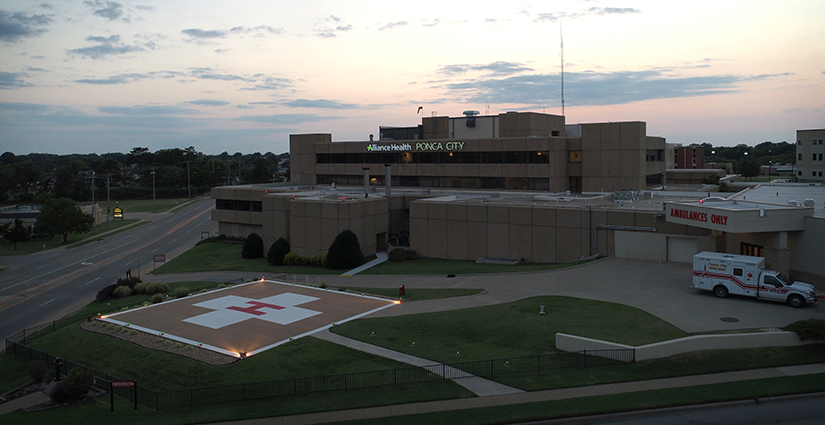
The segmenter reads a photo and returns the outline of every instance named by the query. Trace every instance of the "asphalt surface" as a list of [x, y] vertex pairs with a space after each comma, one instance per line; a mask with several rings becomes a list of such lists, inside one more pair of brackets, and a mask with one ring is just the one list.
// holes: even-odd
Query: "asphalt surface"
[[173, 213], [143, 214], [126, 214], [126, 219], [138, 217], [150, 222], [130, 230], [115, 234], [98, 236], [100, 240], [72, 248], [54, 249], [23, 256], [0, 256], [0, 263], [9, 268], [0, 273], [0, 338], [4, 339], [25, 329], [59, 318], [80, 308], [94, 299], [98, 291], [104, 287], [113, 284], [130, 269], [133, 275], [143, 274], [153, 269], [153, 254], [165, 254], [168, 259], [190, 248], [200, 239], [200, 231], [209, 231], [214, 225], [209, 212], [214, 206], [214, 200], [204, 199]]
[[[471, 296], [409, 302], [374, 314], [370, 318], [451, 310], [498, 304], [535, 296], [558, 295], [613, 302], [635, 307], [650, 313], [690, 333], [782, 327], [802, 319], [825, 319], [825, 299], [799, 309], [780, 303], [736, 296], [719, 299], [709, 292], [689, 289], [692, 277], [691, 264], [647, 262], [612, 257], [595, 261], [584, 265], [553, 271], [529, 273], [461, 275], [451, 278], [444, 275], [356, 275], [351, 277], [332, 275], [309, 275], [309, 282], [316, 286], [319, 279], [330, 286], [396, 288], [404, 284], [407, 289], [420, 288], [483, 288], [485, 292]], [[206, 272], [174, 275], [149, 276], [144, 280], [177, 281], [200, 280], [224, 282], [234, 279], [260, 277], [262, 273], [224, 272]], [[292, 280], [294, 275], [273, 275], [266, 278]], [[295, 279], [298, 283], [306, 282], [307, 275], [298, 275]]]

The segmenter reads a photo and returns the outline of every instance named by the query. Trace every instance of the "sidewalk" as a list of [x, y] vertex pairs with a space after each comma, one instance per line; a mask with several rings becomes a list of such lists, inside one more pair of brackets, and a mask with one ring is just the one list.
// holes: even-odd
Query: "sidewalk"
[[806, 365], [770, 368], [649, 380], [540, 391], [484, 396], [480, 397], [405, 404], [324, 412], [278, 417], [272, 417], [219, 423], [225, 425], [274, 425], [331, 423], [342, 421], [388, 418], [407, 415], [450, 411], [527, 403], [570, 399], [583, 397], [618, 394], [672, 388], [677, 388], [729, 382], [742, 382], [755, 379], [825, 373], [825, 364]]
[[50, 400], [49, 396], [41, 391], [40, 391], [18, 398], [11, 400], [0, 405], [0, 416], [10, 413], [19, 409], [29, 408], [46, 402]]

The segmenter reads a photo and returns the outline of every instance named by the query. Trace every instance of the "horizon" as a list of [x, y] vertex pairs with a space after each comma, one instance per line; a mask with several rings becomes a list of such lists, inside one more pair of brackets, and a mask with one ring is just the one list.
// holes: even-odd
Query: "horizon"
[[488, 116], [513, 110], [561, 115], [561, 32], [564, 40], [564, 102], [566, 123], [645, 121], [648, 135], [664, 137], [667, 142], [685, 145], [708, 143], [716, 147], [795, 141], [796, 131], [825, 125], [823, 98], [825, 74], [825, 28], [812, 18], [825, 16], [825, 3], [812, 0], [740, 2], [570, 1], [538, 6], [518, 1], [497, 9], [461, 2], [430, 2], [390, 5], [380, 1], [286, 3], [248, 0], [204, 5], [193, 1], [82, 1], [22, 4], [0, 0], [0, 43], [3, 47], [0, 88], [0, 152], [73, 155], [129, 152], [134, 146], [155, 150], [192, 147], [210, 156], [225, 152], [289, 152], [288, 134], [331, 133], [334, 141], [365, 141], [382, 126], [414, 127], [425, 116], [460, 116], [463, 110], [477, 110]]

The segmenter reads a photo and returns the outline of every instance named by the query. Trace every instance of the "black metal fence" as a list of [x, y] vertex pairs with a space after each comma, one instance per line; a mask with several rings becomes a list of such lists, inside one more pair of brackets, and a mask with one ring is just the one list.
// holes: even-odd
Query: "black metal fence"
[[[489, 379], [504, 375], [524, 373], [545, 373], [567, 369], [592, 366], [629, 364], [635, 360], [635, 349], [617, 349], [613, 350], [585, 350], [577, 352], [556, 353], [488, 360], [472, 361], [424, 366], [306, 377], [259, 382], [234, 384], [169, 391], [157, 391], [137, 385], [137, 402], [156, 410], [294, 395], [385, 387], [478, 377]], [[54, 365], [54, 355], [32, 348], [25, 344], [26, 339], [52, 332], [66, 325], [67, 320], [48, 324], [24, 331], [6, 340], [5, 348], [6, 354], [37, 361], [43, 361], [49, 366]], [[91, 368], [96, 384], [101, 389], [109, 390], [109, 382], [125, 380]], [[64, 374], [82, 365], [63, 359]], [[132, 400], [132, 388], [116, 389], [114, 393]], [[77, 324], [78, 318], [73, 318], [73, 322]]]

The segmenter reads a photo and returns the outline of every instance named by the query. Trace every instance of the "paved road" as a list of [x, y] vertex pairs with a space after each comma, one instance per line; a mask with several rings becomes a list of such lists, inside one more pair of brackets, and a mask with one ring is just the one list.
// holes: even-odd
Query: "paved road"
[[597, 425], [693, 425], [697, 424], [708, 425], [821, 425], [825, 417], [825, 394], [817, 394], [812, 396], [795, 397], [759, 400], [759, 402], [735, 403], [707, 406], [667, 409], [650, 412], [640, 412], [602, 417], [595, 417], [561, 421], [532, 422], [533, 425], [562, 423], [572, 425], [584, 424]]
[[209, 230], [214, 226], [209, 212], [214, 206], [214, 200], [203, 200], [174, 213], [145, 214], [145, 219], [151, 221], [134, 229], [106, 237], [101, 240], [71, 249], [55, 249], [25, 256], [0, 256], [0, 263], [10, 268], [0, 273], [0, 338], [4, 339], [22, 330], [60, 317], [83, 306], [93, 299], [100, 289], [113, 283], [130, 269], [137, 276], [139, 263], [144, 273], [152, 269], [153, 254], [166, 254], [168, 259], [190, 248], [200, 239], [200, 232]]

